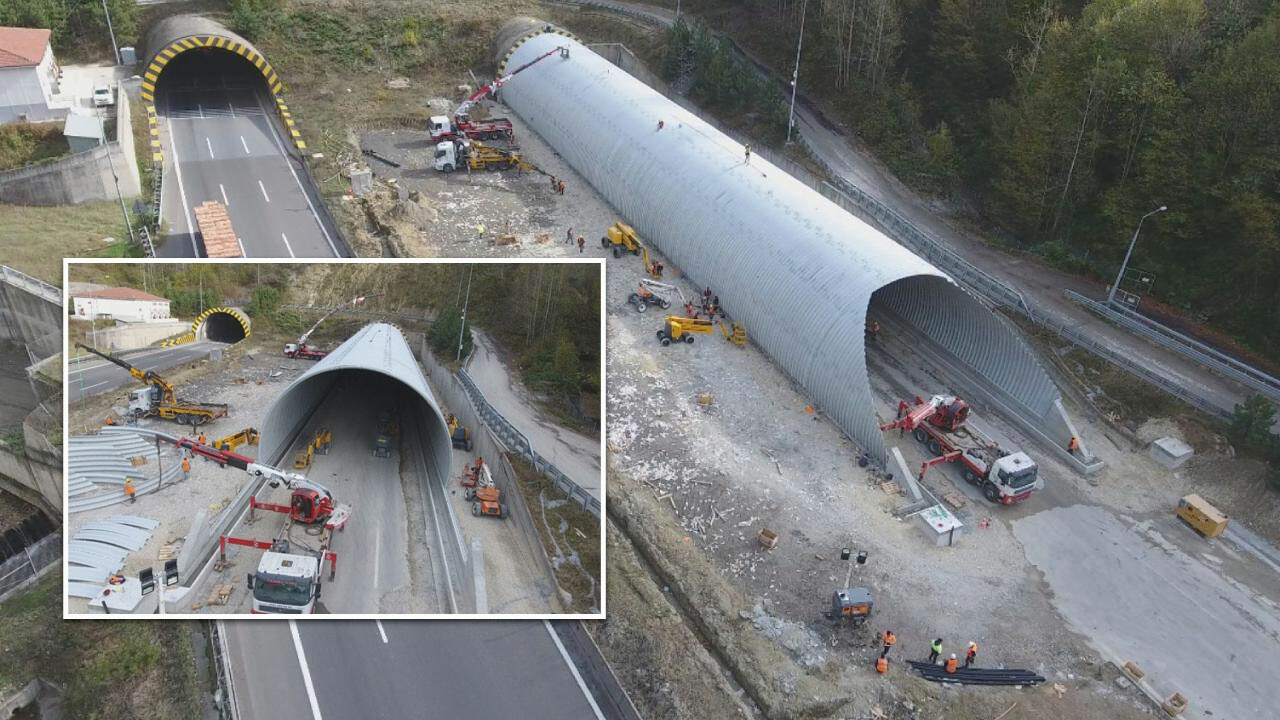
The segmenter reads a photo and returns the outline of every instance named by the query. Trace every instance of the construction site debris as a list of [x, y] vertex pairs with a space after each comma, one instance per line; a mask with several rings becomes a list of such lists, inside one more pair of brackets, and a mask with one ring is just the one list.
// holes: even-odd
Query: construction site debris
[[976, 685], [1032, 686], [1045, 682], [1045, 678], [1031, 670], [1019, 669], [960, 667], [949, 673], [942, 665], [920, 661], [907, 661], [910, 665], [921, 677], [934, 682], [955, 684]]

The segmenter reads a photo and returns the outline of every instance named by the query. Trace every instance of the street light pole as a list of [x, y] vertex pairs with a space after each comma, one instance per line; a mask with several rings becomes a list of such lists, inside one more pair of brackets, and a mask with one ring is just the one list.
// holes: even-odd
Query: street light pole
[[796, 59], [791, 83], [792, 89], [786, 143], [791, 143], [791, 138], [792, 130], [794, 126], [794, 108], [798, 85], [798, 73], [801, 56], [805, 16], [807, 8], [807, 0], [804, 0], [802, 7], [802, 14], [800, 26], [800, 32], [797, 44], [797, 48]]
[[1158, 208], [1142, 216], [1134, 233], [1116, 279], [1109, 291], [1107, 298], [1107, 306], [1113, 305], [1115, 296], [1119, 285], [1126, 269], [1140, 232], [1143, 222], [1147, 217], [1167, 210], [1167, 206], [1162, 205]]
[[108, 29], [111, 38], [116, 65], [120, 65], [120, 56], [118, 47], [114, 33], [107, 4], [107, 0], [102, 0], [102, 6]]
[[455, 362], [460, 361], [462, 351], [464, 343], [464, 336], [466, 325], [466, 317], [471, 285], [471, 278], [474, 268], [474, 264], [472, 264], [468, 275], [466, 295], [461, 316], [462, 321], [460, 329], [457, 352]]

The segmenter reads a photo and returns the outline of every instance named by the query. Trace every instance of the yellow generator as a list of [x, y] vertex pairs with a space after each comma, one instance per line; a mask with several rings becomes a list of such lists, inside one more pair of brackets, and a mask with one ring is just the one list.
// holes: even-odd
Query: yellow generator
[[1208, 538], [1214, 538], [1219, 536], [1226, 530], [1228, 523], [1228, 517], [1206, 501], [1197, 494], [1190, 494], [1180, 499], [1175, 514], [1202, 536]]

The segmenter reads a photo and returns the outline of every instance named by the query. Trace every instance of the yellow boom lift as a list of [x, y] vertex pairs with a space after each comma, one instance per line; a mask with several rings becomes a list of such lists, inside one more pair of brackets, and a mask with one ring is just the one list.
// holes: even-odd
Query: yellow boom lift
[[715, 330], [715, 325], [711, 320], [702, 318], [690, 318], [679, 316], [666, 316], [664, 328], [657, 330], [656, 335], [662, 346], [669, 346], [673, 342], [684, 342], [690, 344], [694, 342], [694, 334], [713, 334]]
[[652, 278], [660, 280], [662, 276], [662, 266], [651, 260], [648, 249], [639, 239], [632, 227], [619, 221], [610, 226], [601, 240], [602, 247], [607, 249], [611, 247], [614, 258], [620, 258], [624, 252], [641, 256], [646, 273]]
[[76, 347], [98, 356], [128, 371], [132, 377], [148, 387], [130, 392], [128, 411], [136, 418], [156, 416], [183, 424], [197, 426], [228, 415], [228, 405], [191, 402], [177, 398], [175, 388], [170, 382], [151, 370], [144, 371], [117, 357], [78, 342]]

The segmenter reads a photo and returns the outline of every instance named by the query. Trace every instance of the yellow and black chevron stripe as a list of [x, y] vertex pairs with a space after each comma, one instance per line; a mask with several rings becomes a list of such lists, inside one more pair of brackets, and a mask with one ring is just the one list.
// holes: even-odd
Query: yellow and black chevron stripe
[[306, 144], [297, 128], [289, 110], [282, 97], [277, 96], [275, 99], [280, 117], [284, 123], [296, 148], [301, 151], [306, 150]]
[[209, 309], [205, 311], [194, 320], [191, 333], [193, 337], [198, 334], [200, 325], [209, 317], [215, 314], [222, 313], [230, 315], [240, 323], [244, 331], [245, 338], [249, 337], [251, 333], [248, 321], [239, 312], [232, 308], [220, 307]]
[[155, 107], [153, 103], [149, 102], [145, 104], [149, 134], [150, 147], [152, 155], [153, 163], [161, 163], [163, 159], [162, 156], [162, 149], [157, 116]]
[[180, 38], [159, 51], [151, 60], [143, 76], [141, 91], [143, 101], [148, 104], [153, 103], [156, 83], [165, 65], [180, 53], [197, 48], [214, 48], [237, 54], [247, 59], [261, 72], [273, 94], [277, 96], [283, 92], [283, 85], [275, 71], [261, 54], [250, 45], [228, 37], [213, 35], [200, 35]]
[[195, 337], [194, 333], [188, 333], [188, 334], [180, 336], [174, 339], [164, 341], [161, 346], [164, 347], [174, 347], [174, 346], [194, 341]]
[[[497, 76], [501, 77], [508, 71], [507, 64], [516, 50], [528, 40], [539, 35], [546, 34], [548, 31], [546, 27], [539, 27], [538, 29], [530, 31], [516, 40], [508, 50], [498, 65]], [[555, 34], [560, 35], [584, 44], [577, 36], [562, 28], [555, 26], [550, 26], [550, 34]]]

